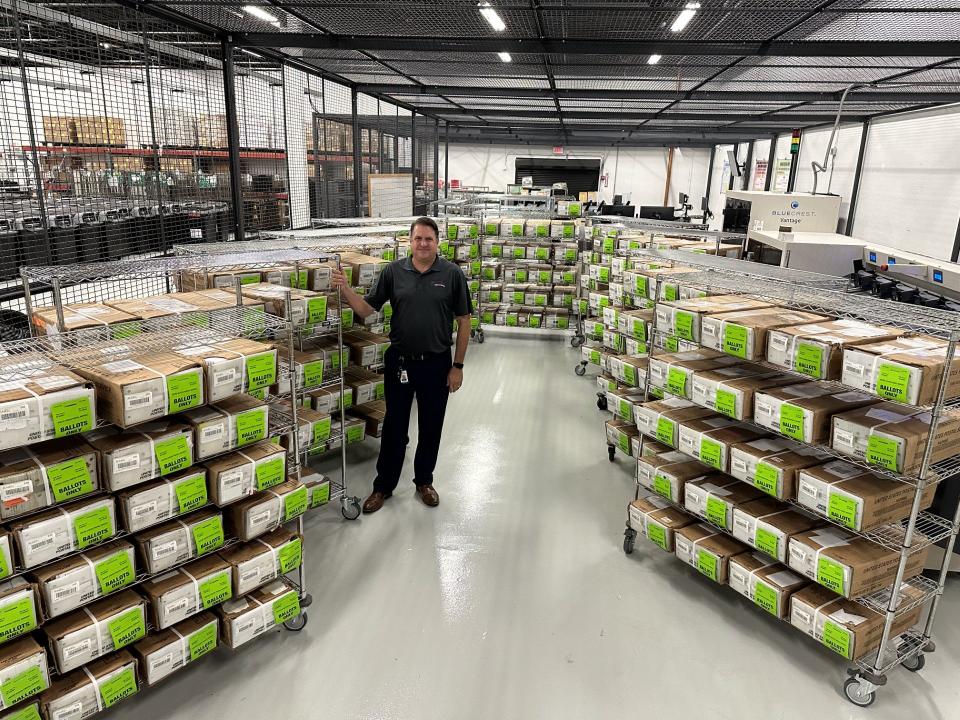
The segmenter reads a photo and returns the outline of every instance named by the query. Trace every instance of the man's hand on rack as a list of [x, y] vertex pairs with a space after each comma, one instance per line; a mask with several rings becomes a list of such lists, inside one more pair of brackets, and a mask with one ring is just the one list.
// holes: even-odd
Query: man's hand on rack
[[463, 370], [455, 367], [449, 370], [447, 383], [450, 393], [454, 393], [462, 386], [463, 378]]
[[349, 287], [345, 274], [338, 268], [332, 269], [331, 282], [332, 287], [342, 289]]

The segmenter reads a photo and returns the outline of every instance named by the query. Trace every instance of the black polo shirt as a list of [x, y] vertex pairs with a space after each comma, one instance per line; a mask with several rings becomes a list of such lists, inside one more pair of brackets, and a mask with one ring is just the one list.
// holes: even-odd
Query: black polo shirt
[[373, 290], [364, 299], [378, 311], [388, 300], [392, 307], [390, 344], [403, 354], [415, 355], [444, 352], [453, 345], [452, 328], [455, 317], [472, 314], [473, 309], [467, 281], [460, 267], [438, 256], [432, 266], [422, 274], [413, 265], [411, 256], [390, 263], [383, 269]]

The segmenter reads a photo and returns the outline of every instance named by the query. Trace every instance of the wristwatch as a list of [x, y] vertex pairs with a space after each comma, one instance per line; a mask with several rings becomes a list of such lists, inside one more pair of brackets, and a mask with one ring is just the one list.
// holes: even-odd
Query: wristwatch
[[464, 367], [464, 364], [459, 362], [454, 362], [453, 365], [454, 368], [461, 369], [461, 371]]

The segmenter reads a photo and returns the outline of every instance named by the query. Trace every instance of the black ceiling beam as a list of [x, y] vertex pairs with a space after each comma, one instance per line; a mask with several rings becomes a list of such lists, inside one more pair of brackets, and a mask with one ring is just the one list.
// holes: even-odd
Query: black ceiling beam
[[[558, 88], [556, 92], [561, 99], [630, 100], [647, 100], [669, 102], [679, 99], [702, 100], [729, 100], [745, 102], [781, 102], [785, 105], [801, 102], [839, 101], [843, 90], [817, 92], [784, 90], [780, 91], [697, 91], [687, 98], [687, 91], [566, 89]], [[520, 88], [452, 86], [422, 86], [391, 84], [358, 84], [358, 90], [362, 92], [413, 96], [419, 94], [482, 98], [541, 98], [552, 99], [553, 91], [548, 88]], [[869, 90], [856, 93], [856, 102], [876, 102], [906, 104], [924, 102], [960, 102], [960, 92], [900, 92]]]
[[[755, 113], [734, 113], [712, 112], [707, 113], [687, 112], [674, 112], [661, 114], [651, 111], [643, 112], [599, 111], [564, 110], [564, 119], [648, 120], [657, 118], [673, 120], [709, 120], [719, 124], [726, 122], [747, 122], [762, 117]], [[502, 117], [541, 118], [545, 115], [544, 109], [534, 110], [507, 108], [492, 110], [484, 110], [472, 109], [463, 111], [445, 108], [432, 108], [436, 114], [446, 117], [463, 115], [480, 116], [484, 119], [494, 119]], [[817, 114], [808, 113], [802, 114], [763, 114], [765, 118], [785, 122], [813, 122], [833, 118], [833, 113], [825, 112]], [[844, 115], [844, 121], [861, 122], [866, 117], [861, 114]]]
[[838, 41], [782, 40], [771, 42], [707, 41], [694, 40], [674, 41], [591, 39], [475, 38], [334, 35], [317, 33], [262, 32], [258, 33], [234, 33], [236, 44], [251, 47], [357, 50], [404, 50], [424, 52], [487, 52], [574, 54], [694, 55], [767, 56], [821, 56], [844, 57], [871, 56], [883, 57], [906, 56], [916, 57], [927, 56], [943, 57], [960, 55], [960, 39], [895, 41], [875, 40]]

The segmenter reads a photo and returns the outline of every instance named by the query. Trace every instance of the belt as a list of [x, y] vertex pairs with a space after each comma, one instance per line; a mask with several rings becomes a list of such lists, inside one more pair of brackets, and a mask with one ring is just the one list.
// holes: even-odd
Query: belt
[[398, 351], [397, 352], [398, 359], [402, 361], [423, 361], [445, 357], [449, 357], [450, 349], [436, 353], [409, 353]]

